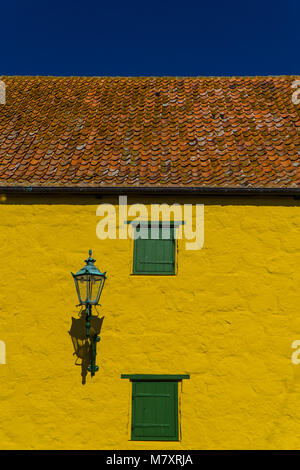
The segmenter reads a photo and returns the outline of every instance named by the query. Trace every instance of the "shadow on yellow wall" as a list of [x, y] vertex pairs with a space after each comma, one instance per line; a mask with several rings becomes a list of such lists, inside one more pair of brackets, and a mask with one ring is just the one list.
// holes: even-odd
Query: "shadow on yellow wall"
[[[86, 337], [86, 312], [84, 308], [80, 313], [80, 318], [76, 318], [72, 317], [72, 324], [69, 333], [71, 337], [73, 343], [74, 349], [74, 353], [73, 353], [76, 357], [75, 365], [81, 366], [81, 370], [82, 382], [83, 386], [86, 382], [86, 378], [88, 371], [88, 367], [91, 363], [92, 351], [91, 345], [91, 341]], [[92, 315], [91, 318], [90, 336], [92, 337], [100, 334], [101, 329], [104, 318]]]

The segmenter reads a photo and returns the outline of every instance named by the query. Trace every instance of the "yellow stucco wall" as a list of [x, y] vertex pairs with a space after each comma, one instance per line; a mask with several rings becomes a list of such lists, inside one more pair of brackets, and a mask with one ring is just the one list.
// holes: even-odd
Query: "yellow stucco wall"
[[[132, 240], [99, 240], [96, 236], [96, 209], [100, 202], [116, 203], [118, 198], [27, 196], [1, 196], [1, 229], [0, 234], [1, 268], [0, 339], [6, 346], [6, 364], [0, 364], [0, 449], [225, 449], [300, 448], [300, 366], [292, 363], [292, 342], [300, 338], [300, 203], [290, 198], [160, 198], [129, 199], [129, 203], [136, 202], [203, 203], [205, 207], [205, 238], [203, 250], [185, 251], [183, 241], [178, 241], [178, 274], [173, 277], [131, 276]], [[191, 378], [179, 384], [181, 442], [134, 442], [130, 440], [130, 381], [119, 379], [122, 373], [190, 374]], [[97, 359], [100, 369], [93, 379], [88, 375], [84, 386], [81, 379], [81, 367], [76, 366], [73, 345], [69, 334], [72, 318], [78, 315], [76, 294], [70, 272], [81, 268], [89, 248], [93, 249], [97, 267], [108, 272], [108, 280], [102, 295], [100, 316], [104, 316]]]

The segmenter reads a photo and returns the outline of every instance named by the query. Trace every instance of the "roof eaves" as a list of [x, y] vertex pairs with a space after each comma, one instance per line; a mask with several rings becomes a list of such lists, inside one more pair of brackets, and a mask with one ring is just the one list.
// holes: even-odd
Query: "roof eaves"
[[259, 195], [282, 196], [300, 196], [300, 186], [296, 187], [207, 187], [185, 186], [72, 186], [32, 186], [16, 185], [14, 186], [0, 186], [0, 193], [5, 194], [11, 193], [44, 194], [74, 194], [97, 195], [139, 195], [197, 195], [210, 196], [214, 195], [237, 196], [255, 196]]

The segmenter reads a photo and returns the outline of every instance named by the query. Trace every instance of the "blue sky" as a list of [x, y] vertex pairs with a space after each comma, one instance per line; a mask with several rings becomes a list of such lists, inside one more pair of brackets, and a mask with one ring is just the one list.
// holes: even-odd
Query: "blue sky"
[[269, 75], [300, 74], [300, 0], [271, 1], [267, 0], [212, 1], [188, 0], [183, 1], [131, 0], [104, 2], [100, 1], [34, 0], [11, 0], [1, 5], [0, 75], [21, 75], [144, 76], [196, 76]]

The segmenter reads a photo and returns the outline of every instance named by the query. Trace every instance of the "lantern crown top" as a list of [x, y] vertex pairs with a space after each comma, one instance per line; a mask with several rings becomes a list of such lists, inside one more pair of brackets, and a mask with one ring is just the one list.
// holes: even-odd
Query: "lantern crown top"
[[86, 266], [85, 266], [78, 271], [74, 276], [79, 276], [88, 274], [90, 275], [94, 275], [104, 277], [106, 278], [106, 272], [101, 272], [95, 265], [94, 267], [94, 263], [96, 260], [92, 258], [92, 250], [89, 250], [89, 257], [85, 260]]

